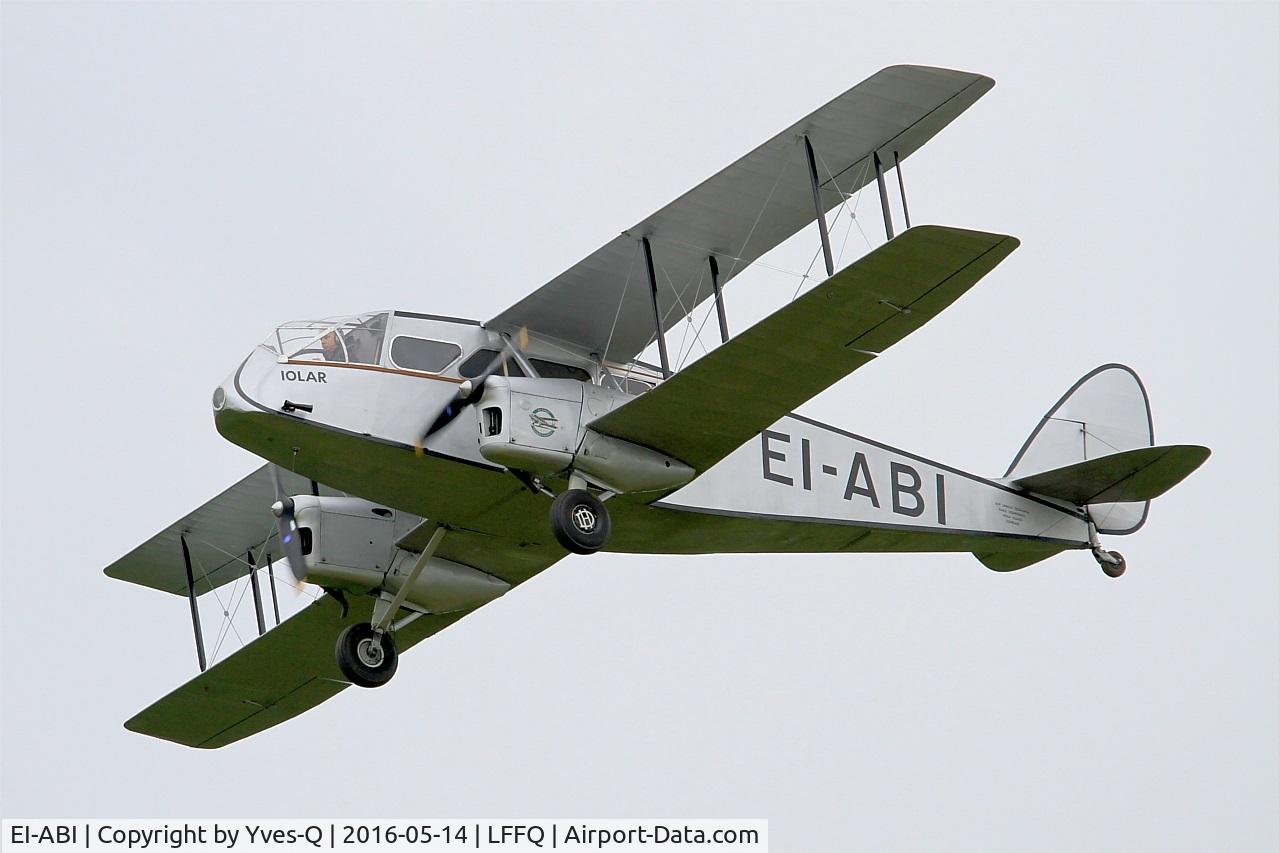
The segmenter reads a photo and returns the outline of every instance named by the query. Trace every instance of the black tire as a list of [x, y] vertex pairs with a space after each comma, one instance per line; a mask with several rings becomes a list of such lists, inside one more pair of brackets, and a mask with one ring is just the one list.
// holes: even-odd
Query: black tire
[[560, 544], [572, 553], [589, 554], [596, 552], [607, 542], [611, 529], [611, 518], [603, 503], [587, 491], [580, 489], [569, 489], [555, 498], [551, 506], [550, 520], [553, 533]]
[[1127, 565], [1122, 555], [1116, 551], [1108, 551], [1107, 553], [1118, 561], [1114, 564], [1105, 562], [1101, 562], [1101, 566], [1104, 573], [1109, 577], [1114, 578], [1118, 578], [1124, 574], [1127, 567]]
[[378, 687], [388, 682], [395, 673], [398, 665], [398, 654], [393, 637], [388, 633], [383, 633], [379, 641], [370, 623], [357, 623], [348, 627], [339, 635], [336, 646], [337, 665], [344, 676], [354, 685], [366, 688]]

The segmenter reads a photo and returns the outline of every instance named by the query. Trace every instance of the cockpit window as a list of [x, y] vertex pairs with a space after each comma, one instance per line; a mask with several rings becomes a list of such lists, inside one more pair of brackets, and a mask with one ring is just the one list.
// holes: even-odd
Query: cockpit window
[[387, 313], [382, 312], [349, 317], [294, 321], [281, 325], [263, 345], [288, 360], [340, 362], [359, 364], [378, 364], [387, 324]]
[[406, 369], [437, 373], [443, 369], [461, 355], [461, 347], [453, 343], [400, 335], [393, 339], [391, 347], [391, 360], [398, 367]]
[[[582, 368], [537, 358], [528, 358], [529, 362], [542, 378], [564, 378], [592, 384], [591, 374]], [[483, 348], [475, 352], [459, 366], [459, 374], [465, 378], [474, 378], [480, 376], [497, 358], [499, 354], [495, 349]], [[509, 376], [525, 376], [524, 372], [514, 358], [507, 358], [505, 366], [495, 370], [496, 373]]]

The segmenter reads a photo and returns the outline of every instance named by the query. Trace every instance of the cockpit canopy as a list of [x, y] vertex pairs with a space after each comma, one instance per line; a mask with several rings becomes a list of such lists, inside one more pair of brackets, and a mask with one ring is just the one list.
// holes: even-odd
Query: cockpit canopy
[[389, 312], [376, 312], [357, 315], [316, 320], [297, 320], [280, 325], [262, 345], [282, 358], [291, 361], [320, 361], [375, 365], [380, 363]]
[[526, 376], [525, 364], [543, 378], [568, 378], [591, 384], [609, 385], [634, 396], [651, 389], [658, 377], [652, 368], [637, 364], [607, 366], [553, 344], [535, 340], [516, 358], [500, 359], [504, 351], [502, 338], [473, 321], [399, 311], [383, 311], [314, 320], [294, 320], [281, 325], [261, 344], [283, 362], [315, 362], [378, 366], [391, 371], [473, 379], [492, 369], [509, 376]]

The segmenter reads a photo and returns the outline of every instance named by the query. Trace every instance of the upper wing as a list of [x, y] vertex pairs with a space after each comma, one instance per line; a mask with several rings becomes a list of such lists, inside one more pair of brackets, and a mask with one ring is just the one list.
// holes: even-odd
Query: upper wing
[[[241, 577], [247, 572], [246, 551], [257, 551], [270, 539], [276, 536], [276, 524], [269, 508], [276, 498], [270, 469], [263, 466], [163, 530], [105, 569], [108, 576], [176, 594], [187, 595], [187, 583], [181, 540], [185, 538], [189, 550], [197, 593], [203, 593]], [[281, 469], [281, 485], [288, 494], [310, 494], [311, 481]], [[341, 494], [320, 486], [321, 495]]]
[[1018, 247], [1018, 240], [1009, 236], [935, 226], [919, 226], [904, 232], [643, 395], [590, 423], [593, 430], [656, 449], [703, 471], [796, 407], [865, 363], [939, 313]]
[[[327, 595], [143, 710], [124, 724], [132, 731], [194, 747], [213, 748], [224, 746], [283, 722], [327, 700], [350, 686], [335, 664], [334, 646], [337, 636], [347, 625], [371, 621], [373, 597], [353, 597], [345, 618], [336, 602]], [[514, 585], [551, 565], [566, 553], [557, 546], [524, 546], [495, 537], [450, 530], [437, 554], [508, 579]], [[395, 633], [397, 647], [401, 653], [474, 611], [466, 610], [419, 617]]]
[[522, 328], [574, 344], [619, 362], [641, 353], [656, 336], [644, 260], [637, 257], [638, 240], [647, 236], [652, 246], [663, 327], [668, 330], [712, 294], [708, 273], [708, 257], [717, 255], [722, 283], [816, 218], [806, 154], [799, 138], [808, 135], [817, 157], [823, 210], [828, 211], [876, 177], [870, 162], [875, 153], [888, 168], [918, 149], [995, 84], [989, 77], [945, 69], [906, 65], [887, 67], [782, 132], [610, 242], [487, 323], [499, 332]]

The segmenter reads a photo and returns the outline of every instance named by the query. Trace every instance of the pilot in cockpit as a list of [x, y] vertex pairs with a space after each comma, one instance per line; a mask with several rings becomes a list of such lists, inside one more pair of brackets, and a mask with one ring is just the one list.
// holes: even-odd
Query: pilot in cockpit
[[336, 330], [331, 330], [322, 337], [320, 342], [322, 347], [324, 358], [327, 361], [344, 362], [346, 359], [343, 347]]

